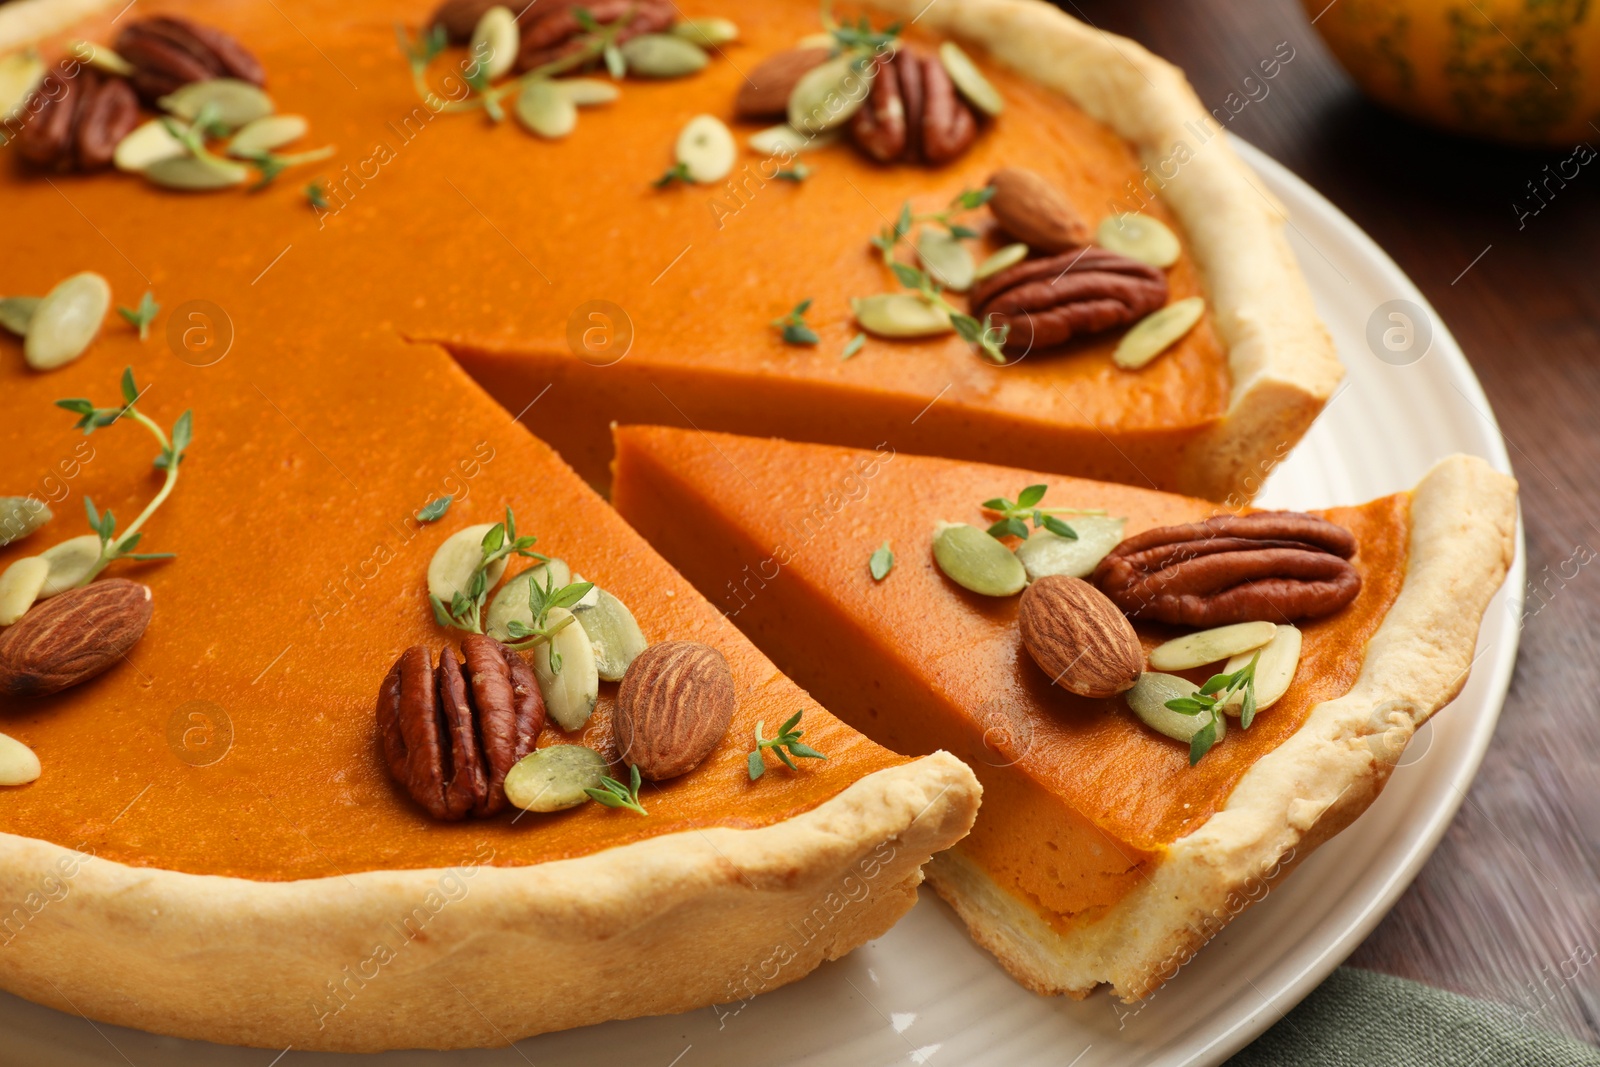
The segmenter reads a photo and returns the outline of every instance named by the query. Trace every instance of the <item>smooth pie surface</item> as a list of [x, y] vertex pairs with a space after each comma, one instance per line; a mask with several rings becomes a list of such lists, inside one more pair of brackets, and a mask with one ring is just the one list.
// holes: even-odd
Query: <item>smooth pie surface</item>
[[[939, 573], [928, 546], [936, 520], [980, 522], [980, 501], [1044, 482], [1046, 505], [1097, 508], [1128, 517], [1128, 532], [1203, 518], [1216, 506], [1189, 498], [988, 465], [652, 428], [619, 428], [615, 500], [623, 515], [783, 667], [871, 737], [906, 754], [945, 748], [967, 761], [984, 785], [985, 797], [974, 832], [956, 848], [1055, 924], [1112, 904], [1141, 881], [1166, 847], [1214, 815], [1245, 771], [1294, 732], [1316, 704], [1346, 692], [1360, 668], [1364, 647], [1398, 592], [1406, 558], [1409, 498], [1403, 494], [1320, 514], [1355, 531], [1364, 589], [1344, 613], [1303, 623], [1304, 648], [1293, 688], [1246, 731], [1235, 729], [1193, 769], [1186, 748], [1143, 727], [1119, 698], [1089, 701], [1054, 687], [1023, 650], [1015, 622], [1019, 599], [967, 594]], [[866, 558], [886, 538], [896, 551], [895, 568], [882, 583], [871, 580]], [[1146, 652], [1178, 631], [1138, 624]], [[923, 709], [915, 718], [898, 712], [907, 705]], [[1185, 674], [1201, 682], [1207, 669]]]

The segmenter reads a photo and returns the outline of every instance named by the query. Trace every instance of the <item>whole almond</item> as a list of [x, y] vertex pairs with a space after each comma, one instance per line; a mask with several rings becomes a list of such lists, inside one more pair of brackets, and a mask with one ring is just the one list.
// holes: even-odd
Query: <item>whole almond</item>
[[1036, 663], [1057, 684], [1078, 695], [1093, 698], [1106, 698], [1132, 688], [1142, 672], [1145, 654], [1131, 623], [1108, 597], [1082, 579], [1052, 574], [1032, 583], [1021, 596], [1019, 620], [1023, 643]]
[[1060, 190], [1037, 172], [1021, 167], [1007, 167], [996, 172], [988, 181], [995, 191], [988, 204], [996, 219], [1006, 231], [1035, 250], [1053, 254], [1090, 243], [1091, 236], [1089, 228], [1072, 204]]
[[613, 716], [613, 733], [621, 761], [636, 766], [645, 779], [658, 781], [682, 775], [700, 764], [724, 737], [737, 701], [733, 677], [722, 653], [703, 644], [679, 640], [653, 645], [638, 655], [623, 676]]
[[777, 53], [755, 66], [746, 77], [736, 96], [735, 109], [736, 117], [754, 119], [786, 116], [789, 97], [802, 76], [829, 58], [830, 50], [826, 48], [800, 48]]
[[142, 637], [151, 619], [153, 608], [150, 588], [125, 579], [108, 579], [75, 589], [35, 605], [14, 625], [0, 633], [0, 694], [15, 696], [42, 696], [52, 694], [95, 677], [117, 663]]

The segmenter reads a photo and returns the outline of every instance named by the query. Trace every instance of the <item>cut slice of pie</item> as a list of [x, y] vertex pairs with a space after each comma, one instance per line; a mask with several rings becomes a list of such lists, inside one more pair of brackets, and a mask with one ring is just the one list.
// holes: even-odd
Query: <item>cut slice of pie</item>
[[[1124, 517], [1126, 535], [1196, 522], [1219, 512], [1201, 500], [992, 465], [656, 428], [618, 428], [614, 502], [628, 520], [775, 660], [852, 724], [889, 748], [909, 754], [945, 749], [967, 761], [984, 785], [985, 800], [973, 833], [930, 865], [930, 878], [977, 938], [1029, 989], [1082, 996], [1103, 982], [1124, 998], [1141, 998], [1165, 980], [1272, 879], [1358, 816], [1374, 800], [1415, 727], [1454, 697], [1466, 679], [1482, 612], [1504, 576], [1513, 551], [1515, 484], [1479, 460], [1458, 456], [1440, 462], [1413, 491], [1318, 513], [1353, 536], [1358, 594], [1334, 614], [1298, 621], [1302, 650], [1288, 690], [1243, 730], [1231, 719], [1222, 738], [1192, 766], [1190, 747], [1143, 725], [1120, 696], [1096, 701], [1071, 695], [1035, 664], [1018, 630], [1019, 597], [971, 594], [943, 574], [929, 545], [940, 522], [984, 524], [996, 516], [983, 507], [1043, 485], [1043, 508], [1087, 509], [1082, 525]], [[1185, 632], [1133, 619], [1144, 651]], [[1194, 686], [1222, 667], [1184, 673]]]

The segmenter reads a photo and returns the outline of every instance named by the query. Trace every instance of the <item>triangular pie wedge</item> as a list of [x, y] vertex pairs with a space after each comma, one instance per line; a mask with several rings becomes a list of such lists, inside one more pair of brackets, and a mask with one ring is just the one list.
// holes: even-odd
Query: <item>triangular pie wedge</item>
[[[1201, 500], [1023, 470], [899, 454], [887, 445], [871, 452], [660, 428], [618, 428], [613, 501], [625, 517], [781, 666], [868, 736], [904, 754], [946, 749], [967, 761], [985, 787], [984, 803], [973, 833], [930, 865], [930, 881], [1014, 976], [1033, 991], [1082, 997], [1103, 982], [1127, 1000], [1149, 994], [1272, 881], [1367, 809], [1417, 725], [1452, 699], [1466, 679], [1482, 614], [1514, 553], [1515, 483], [1476, 458], [1445, 458], [1410, 492], [1317, 513], [1355, 533], [1361, 592], [1337, 614], [1301, 622], [1303, 651], [1290, 689], [1243, 731], [1233, 719], [1223, 739], [1192, 767], [1187, 746], [1145, 727], [1120, 697], [1089, 701], [1054, 685], [1023, 648], [1017, 623], [1019, 597], [983, 597], [960, 588], [940, 571], [931, 552], [932, 530], [941, 521], [986, 525], [982, 502], [1045, 483], [1045, 506], [1104, 510], [1127, 519], [1126, 534], [1204, 519], [1219, 509]], [[1187, 631], [1134, 621], [1144, 649]], [[869, 558], [887, 541], [895, 563], [880, 581], [869, 570]]]
[[[49, 482], [56, 519], [0, 553], [0, 568], [83, 529], [83, 494], [127, 522], [154, 490], [152, 439], [129, 421], [82, 436], [53, 400], [77, 394], [112, 404], [124, 357], [147, 390], [139, 407], [163, 426], [192, 407], [195, 435], [173, 494], [147, 527], [146, 545], [176, 559], [112, 567], [154, 591], [154, 620], [125, 663], [53, 698], [0, 698], [0, 730], [30, 745], [44, 766], [39, 780], [0, 793], [0, 986], [35, 1001], [109, 1023], [230, 1044], [354, 1051], [496, 1045], [538, 1032], [740, 1000], [793, 980], [884, 931], [914, 903], [923, 861], [967, 831], [979, 800], [972, 774], [954, 757], [900, 758], [833, 718], [751, 646], [547, 447], [514, 422], [437, 349], [376, 338], [358, 360], [329, 360], [313, 345], [193, 369], [140, 349], [132, 332], [52, 376], [27, 371], [11, 352], [0, 363], [0, 449], [10, 469]], [[384, 673], [406, 646], [456, 644], [429, 612], [424, 575], [436, 546], [459, 527], [496, 520], [511, 506], [521, 531], [629, 605], [651, 642], [679, 637], [715, 646], [729, 661], [739, 696], [731, 727], [705, 762], [686, 776], [643, 789], [644, 817], [590, 803], [567, 812], [434, 822], [389, 777], [379, 747], [374, 705]], [[750, 780], [745, 763], [758, 719], [772, 729], [802, 708], [805, 740], [828, 756]], [[615, 758], [609, 722], [617, 685], [602, 683], [600, 707], [579, 734], [547, 726], [538, 743], [586, 743]], [[455, 498], [443, 520], [423, 525], [416, 513], [448, 492]]]

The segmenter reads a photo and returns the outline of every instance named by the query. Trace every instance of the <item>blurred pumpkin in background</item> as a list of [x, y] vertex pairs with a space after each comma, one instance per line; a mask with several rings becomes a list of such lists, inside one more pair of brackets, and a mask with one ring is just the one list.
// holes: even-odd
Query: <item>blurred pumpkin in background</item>
[[1578, 141], [1600, 142], [1600, 10], [1600, 0], [1332, 0], [1300, 0], [1319, 33], [1355, 81], [1373, 99], [1400, 112], [1459, 133], [1522, 144], [1572, 146]]

